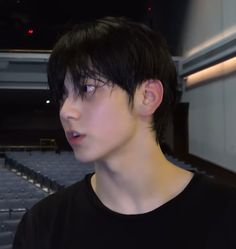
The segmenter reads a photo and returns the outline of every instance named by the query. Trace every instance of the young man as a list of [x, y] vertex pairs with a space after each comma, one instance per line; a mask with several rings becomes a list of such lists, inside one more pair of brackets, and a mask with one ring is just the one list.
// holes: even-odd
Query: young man
[[165, 123], [165, 118], [174, 99], [173, 91], [176, 81], [175, 67], [165, 43], [161, 37], [146, 26], [120, 18], [107, 17], [93, 22], [77, 26], [62, 37], [56, 45], [49, 60], [48, 73], [49, 85], [60, 104], [60, 117], [67, 138], [77, 159], [83, 162], [95, 162], [95, 173], [87, 176], [84, 180], [54, 194], [39, 202], [23, 217], [15, 237], [13, 249], [92, 249], [141, 248], [222, 249], [236, 248], [235, 238], [236, 206], [235, 190], [216, 183], [203, 176], [182, 169], [169, 162], [162, 153], [159, 142]]

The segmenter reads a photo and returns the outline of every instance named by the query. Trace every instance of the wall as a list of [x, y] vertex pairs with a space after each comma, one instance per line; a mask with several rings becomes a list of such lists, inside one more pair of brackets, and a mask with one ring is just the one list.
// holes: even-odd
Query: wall
[[[236, 97], [236, 73], [214, 80], [198, 87], [187, 90], [183, 93], [182, 102], [189, 102], [189, 153], [197, 156], [233, 171], [236, 172]], [[189, 6], [188, 14], [185, 23], [184, 31], [182, 39], [183, 56], [187, 57], [191, 54], [199, 50], [199, 45], [206, 47], [211, 45], [218, 39], [225, 37], [230, 33], [236, 32], [236, 0], [192, 0]]]

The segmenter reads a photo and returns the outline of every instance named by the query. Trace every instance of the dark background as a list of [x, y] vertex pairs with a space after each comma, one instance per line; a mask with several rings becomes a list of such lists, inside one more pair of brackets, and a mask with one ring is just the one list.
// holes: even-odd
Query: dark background
[[[53, 46], [62, 33], [66, 31], [69, 27], [76, 23], [87, 21], [96, 18], [106, 16], [125, 16], [137, 21], [143, 22], [155, 30], [159, 30], [166, 39], [173, 56], [181, 56], [181, 46], [180, 41], [184, 20], [188, 5], [188, 0], [155, 0], [151, 1], [143, 0], [130, 1], [118, 0], [112, 0], [108, 1], [102, 0], [97, 1], [63, 0], [0, 0], [0, 50], [4, 51], [15, 50], [51, 50]], [[64, 136], [58, 117], [58, 110], [51, 105], [44, 102], [51, 97], [48, 90], [32, 90], [28, 89], [20, 90], [12, 89], [8, 90], [4, 89], [0, 89], [0, 145], [38, 145], [40, 138], [55, 138], [60, 148], [69, 148]]]
[[[62, 32], [69, 26], [82, 21], [87, 21], [96, 18], [106, 16], [125, 16], [135, 20], [143, 22], [155, 29], [158, 29], [166, 38], [171, 49], [173, 55], [180, 55], [181, 51], [181, 46], [179, 42], [181, 35], [184, 20], [188, 7], [188, 0], [124, 0], [101, 0], [97, 1], [87, 0], [79, 1], [81, 0], [0, 0], [0, 49], [51, 49], [53, 45]], [[31, 29], [34, 33], [29, 33]]]

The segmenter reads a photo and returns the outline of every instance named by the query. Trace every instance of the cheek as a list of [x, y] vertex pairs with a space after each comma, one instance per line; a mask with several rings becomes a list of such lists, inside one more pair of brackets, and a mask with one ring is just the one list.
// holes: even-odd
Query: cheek
[[121, 136], [127, 132], [133, 127], [135, 122], [134, 118], [130, 112], [129, 112], [127, 103], [125, 102], [126, 103], [119, 101], [121, 102], [112, 103], [108, 103], [98, 107], [97, 108], [92, 118], [92, 122], [90, 122], [94, 125], [94, 129], [98, 131], [97, 135], [100, 137], [102, 135], [104, 140], [107, 136], [107, 138], [110, 139], [113, 137], [117, 139], [118, 136]]

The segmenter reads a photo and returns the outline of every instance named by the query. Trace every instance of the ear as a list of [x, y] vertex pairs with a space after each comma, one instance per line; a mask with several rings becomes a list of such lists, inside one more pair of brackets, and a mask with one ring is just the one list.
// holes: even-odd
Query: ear
[[162, 101], [164, 92], [162, 83], [158, 80], [154, 80], [153, 79], [145, 81], [144, 81], [141, 86], [137, 89], [136, 96], [136, 104], [137, 109], [136, 111], [142, 116], [151, 116], [160, 105]]

